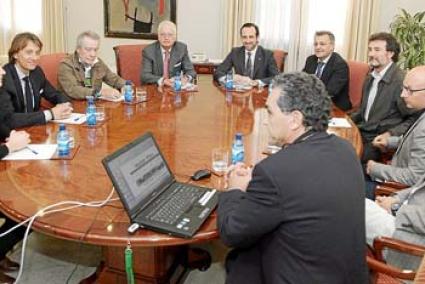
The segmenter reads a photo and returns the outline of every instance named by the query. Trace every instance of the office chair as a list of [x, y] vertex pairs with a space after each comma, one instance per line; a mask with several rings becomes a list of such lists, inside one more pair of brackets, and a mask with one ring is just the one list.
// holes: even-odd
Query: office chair
[[120, 45], [113, 47], [115, 53], [117, 72], [117, 74], [126, 80], [130, 80], [136, 85], [141, 85], [140, 78], [141, 71], [142, 65], [142, 53], [143, 49], [148, 45], [144, 44], [141, 44], [139, 45]]
[[[49, 54], [41, 55], [39, 62], [39, 65], [43, 71], [47, 79], [51, 84], [53, 87], [57, 88], [58, 86], [58, 70], [60, 62], [69, 54], [65, 53], [51, 53], [53, 54]], [[49, 109], [54, 106], [48, 101], [43, 98], [42, 98], [40, 103], [41, 105], [41, 109]]]
[[367, 63], [356, 61], [348, 61], [349, 73], [349, 96], [352, 106], [352, 111], [356, 110], [360, 106], [362, 97], [362, 90], [364, 81], [369, 71], [369, 67]]

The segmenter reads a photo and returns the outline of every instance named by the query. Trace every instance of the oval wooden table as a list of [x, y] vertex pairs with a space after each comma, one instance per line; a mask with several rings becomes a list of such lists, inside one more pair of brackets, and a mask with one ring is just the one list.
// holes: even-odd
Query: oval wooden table
[[[106, 121], [92, 128], [84, 125], [68, 126], [79, 148], [72, 160], [16, 161], [0, 161], [0, 209], [8, 216], [15, 220], [20, 221], [32, 216], [36, 211], [48, 205], [67, 200], [87, 202], [105, 199], [112, 190], [112, 185], [101, 163], [104, 157], [148, 131], [153, 133], [170, 167], [179, 181], [186, 182], [195, 170], [211, 167], [211, 150], [216, 147], [226, 147], [230, 149], [235, 132], [243, 132], [247, 163], [254, 164], [265, 157], [262, 153], [268, 142], [266, 111], [263, 107], [267, 96], [266, 91], [253, 90], [246, 93], [226, 93], [212, 84], [210, 76], [200, 76], [198, 92], [176, 94], [148, 86], [148, 102], [132, 105], [101, 101], [96, 104], [106, 106]], [[177, 238], [143, 229], [131, 236], [127, 232], [129, 221], [120, 201], [116, 200], [101, 208], [79, 208], [40, 217], [34, 223], [33, 230], [56, 237], [103, 246], [104, 265], [98, 279], [100, 283], [125, 283], [124, 248], [129, 241], [134, 251], [134, 270], [138, 283], [166, 283], [178, 279], [183, 269], [179, 265], [187, 258], [187, 244], [207, 241], [218, 238], [215, 212], [211, 216], [192, 239]], [[28, 128], [34, 143], [54, 143], [59, 125], [52, 123]], [[351, 128], [332, 128], [328, 130], [351, 141], [360, 155], [361, 149], [361, 137], [355, 125]], [[212, 187], [223, 188], [223, 179], [212, 175], [212, 178], [197, 184]], [[74, 102], [75, 112], [85, 112], [85, 102]], [[334, 109], [334, 116], [345, 117], [343, 112]]]

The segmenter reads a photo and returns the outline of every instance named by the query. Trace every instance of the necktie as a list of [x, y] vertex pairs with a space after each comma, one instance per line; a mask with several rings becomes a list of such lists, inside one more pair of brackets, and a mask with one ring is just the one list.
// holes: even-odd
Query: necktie
[[248, 56], [246, 63], [245, 70], [245, 74], [243, 75], [250, 77], [252, 80], [252, 67], [251, 52], [247, 52], [247, 56]]
[[318, 78], [321, 78], [323, 70], [323, 68], [325, 64], [324, 62], [318, 62], [317, 68], [315, 74]]
[[26, 112], [33, 112], [33, 95], [30, 86], [29, 81], [29, 77], [27, 76], [23, 78], [23, 79], [25, 83], [25, 96]]
[[170, 78], [169, 77], [169, 67], [170, 55], [169, 51], [165, 51], [164, 54], [163, 71], [163, 77], [166, 79]]

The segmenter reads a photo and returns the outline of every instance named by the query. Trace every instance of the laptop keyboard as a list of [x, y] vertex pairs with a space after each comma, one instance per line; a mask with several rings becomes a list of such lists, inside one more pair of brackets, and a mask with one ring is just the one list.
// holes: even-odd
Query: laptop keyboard
[[188, 187], [184, 185], [177, 185], [173, 192], [167, 196], [164, 200], [159, 200], [159, 202], [155, 204], [151, 212], [147, 216], [147, 218], [153, 221], [165, 223], [170, 225], [176, 222], [181, 216], [184, 213], [204, 194], [205, 194], [205, 190], [200, 189], [195, 187]]

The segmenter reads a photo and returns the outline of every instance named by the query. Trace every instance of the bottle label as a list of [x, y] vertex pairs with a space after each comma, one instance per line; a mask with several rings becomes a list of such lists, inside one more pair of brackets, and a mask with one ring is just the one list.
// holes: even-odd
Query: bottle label
[[86, 114], [86, 116], [87, 124], [92, 126], [95, 125], [96, 125], [96, 114], [94, 112], [88, 111]]
[[174, 89], [176, 92], [181, 91], [181, 89], [182, 85], [180, 80], [179, 79], [175, 79], [174, 84]]
[[233, 88], [233, 79], [227, 79], [226, 81], [225, 88], [228, 90], [232, 90]]
[[244, 160], [244, 152], [243, 145], [239, 145], [241, 146], [233, 146], [232, 151], [232, 163], [235, 164], [239, 162], [243, 162]]
[[131, 85], [125, 85], [125, 87], [124, 98], [125, 102], [132, 102], [133, 98], [133, 90]]

